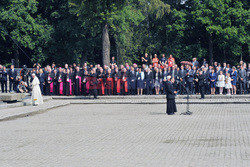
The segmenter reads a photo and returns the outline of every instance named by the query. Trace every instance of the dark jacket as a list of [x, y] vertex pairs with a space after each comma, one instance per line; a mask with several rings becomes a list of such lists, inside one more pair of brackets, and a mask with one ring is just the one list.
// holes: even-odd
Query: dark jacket
[[40, 84], [44, 84], [45, 82], [45, 74], [43, 73], [41, 74], [40, 75], [39, 73], [38, 78], [40, 82]]
[[6, 71], [2, 71], [2, 77], [1, 81], [3, 82], [7, 82], [7, 78], [8, 72]]
[[189, 82], [193, 82], [194, 76], [194, 72], [191, 68], [190, 72], [189, 70], [187, 70], [187, 74], [189, 71], [189, 75], [186, 76], [186, 81]]
[[174, 87], [172, 83], [169, 81], [167, 81], [165, 87], [166, 85], [166, 98], [169, 99], [175, 99]]
[[205, 82], [204, 83], [205, 79], [205, 75], [203, 73], [202, 75], [198, 75], [197, 78], [198, 78], [198, 82], [199, 86], [204, 86]]
[[178, 73], [178, 77], [183, 79], [181, 80], [184, 82], [185, 81], [186, 73], [187, 73], [185, 69], [182, 70], [181, 68]]
[[[14, 68], [14, 71], [11, 70], [11, 68], [8, 72], [10, 82], [11, 81], [16, 81], [17, 73], [17, 72]], [[12, 76], [13, 79], [11, 79]]]

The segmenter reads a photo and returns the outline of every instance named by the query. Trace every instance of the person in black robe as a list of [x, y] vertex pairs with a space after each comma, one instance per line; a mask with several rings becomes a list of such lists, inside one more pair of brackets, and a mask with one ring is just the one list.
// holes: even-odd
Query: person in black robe
[[87, 84], [89, 84], [88, 80], [89, 76], [88, 70], [84, 70], [82, 76], [82, 94], [86, 96], [87, 95], [89, 94], [89, 85]]
[[171, 76], [169, 76], [167, 77], [168, 81], [166, 83], [166, 91], [167, 105], [167, 109], [166, 113], [169, 115], [174, 115], [175, 111], [176, 113], [177, 111], [175, 100], [176, 91], [174, 91], [174, 85], [173, 87], [174, 79], [173, 77], [171, 80]]
[[54, 88], [53, 90], [54, 83], [53, 85], [54, 72], [53, 74], [51, 70], [49, 67], [48, 71], [45, 76], [45, 85], [46, 95], [53, 95], [54, 94], [53, 92]]
[[64, 88], [63, 84], [64, 80], [64, 76], [65, 76], [63, 72], [63, 70], [60, 66], [56, 76], [57, 88], [58, 95], [63, 95], [64, 93], [63, 94], [64, 90], [63, 91]]
[[58, 95], [59, 91], [58, 93], [58, 88], [57, 75], [58, 71], [57, 73], [57, 69], [56, 68], [53, 72], [54, 76], [53, 74], [53, 95]]
[[136, 73], [133, 67], [131, 67], [131, 69], [129, 73], [128, 81], [129, 85], [128, 83], [129, 94], [131, 95], [135, 95], [136, 93]]
[[74, 85], [75, 95], [80, 95], [81, 93], [81, 75], [80, 68], [78, 67], [76, 67], [76, 70], [74, 76]]

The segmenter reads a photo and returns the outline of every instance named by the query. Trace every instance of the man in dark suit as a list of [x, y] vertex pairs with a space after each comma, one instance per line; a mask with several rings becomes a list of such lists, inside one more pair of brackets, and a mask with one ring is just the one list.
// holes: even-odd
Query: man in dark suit
[[42, 69], [40, 69], [40, 74], [39, 72], [38, 78], [40, 82], [40, 86], [41, 92], [44, 96], [45, 94], [44, 88], [45, 84], [45, 74], [44, 74]]
[[9, 80], [9, 89], [10, 93], [12, 90], [15, 91], [16, 91], [16, 86], [17, 88], [16, 82], [17, 72], [14, 68], [14, 65], [11, 65], [9, 72], [8, 70]]
[[186, 79], [187, 87], [189, 90], [190, 94], [193, 94], [193, 90], [194, 86], [193, 86], [194, 72], [191, 68], [191, 66], [188, 66], [188, 69], [186, 75]]
[[201, 95], [201, 99], [204, 99], [205, 97], [205, 81], [204, 83], [205, 79], [205, 74], [203, 74], [203, 71], [199, 71], [198, 74], [197, 78], [198, 80], [199, 89], [201, 89], [199, 91]]
[[174, 115], [175, 112], [177, 112], [175, 100], [176, 91], [174, 91], [174, 88], [173, 83], [175, 82], [173, 77], [172, 80], [170, 75], [169, 77], [168, 75], [167, 80], [165, 87], [166, 85], [166, 91], [167, 105], [167, 109], [166, 113], [169, 115]]
[[167, 76], [170, 75], [167, 70], [167, 68], [164, 68], [163, 72], [162, 73], [162, 78], [163, 90], [163, 94], [166, 94], [166, 89], [164, 88], [167, 88], [163, 85], [166, 85], [167, 80]]
[[240, 90], [240, 94], [244, 94], [246, 90], [246, 86], [247, 76], [246, 70], [245, 70], [243, 65], [241, 65], [240, 69], [238, 73], [239, 73], [239, 82]]
[[8, 73], [5, 66], [4, 65], [2, 72], [2, 77], [1, 81], [2, 93], [5, 93], [3, 92], [7, 93], [7, 77]]
[[181, 68], [178, 73], [179, 80], [180, 80], [179, 84], [179, 88], [180, 92], [178, 93], [183, 94], [185, 93], [185, 87], [184, 89], [185, 84], [186, 70], [185, 70], [183, 65], [182, 64]]
[[[2, 79], [3, 75], [2, 76], [3, 72], [3, 67], [0, 63], [0, 85], [2, 85]], [[2, 86], [1, 87], [1, 88], [3, 92]]]
[[153, 84], [153, 72], [149, 69], [151, 68], [147, 68], [145, 75], [145, 78], [144, 82], [146, 82], [146, 94], [152, 95], [150, 94], [152, 94]]
[[128, 84], [129, 94], [131, 95], [135, 95], [136, 93], [136, 73], [133, 67], [132, 66], [129, 72]]
[[204, 84], [205, 90], [205, 94], [210, 94], [210, 90], [209, 79], [209, 70], [206, 68], [201, 69], [203, 70], [204, 78]]

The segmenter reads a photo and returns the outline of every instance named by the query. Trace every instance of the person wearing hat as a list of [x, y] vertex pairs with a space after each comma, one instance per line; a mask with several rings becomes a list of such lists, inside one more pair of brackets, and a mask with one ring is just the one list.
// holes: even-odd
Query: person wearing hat
[[165, 87], [166, 85], [166, 92], [167, 104], [167, 108], [166, 113], [169, 115], [174, 115], [177, 110], [175, 100], [175, 96], [177, 92], [173, 90], [175, 89], [174, 88], [173, 84], [175, 81], [173, 77], [171, 80], [171, 76], [167, 76], [167, 81]]

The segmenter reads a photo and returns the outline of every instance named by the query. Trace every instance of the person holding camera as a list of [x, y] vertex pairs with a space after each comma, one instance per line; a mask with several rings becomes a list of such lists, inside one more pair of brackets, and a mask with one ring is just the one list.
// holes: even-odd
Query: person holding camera
[[17, 87], [17, 93], [28, 93], [29, 92], [28, 87], [26, 83], [23, 81], [21, 79]]

